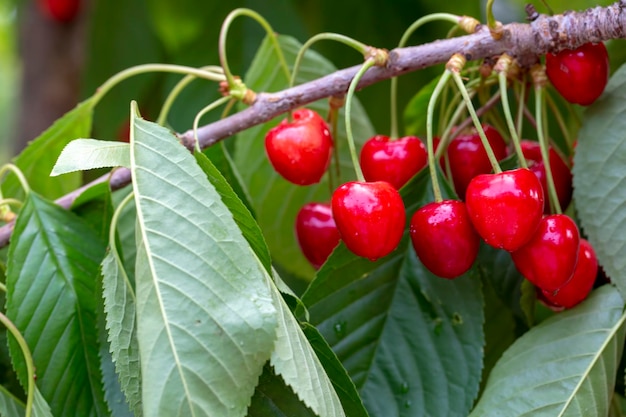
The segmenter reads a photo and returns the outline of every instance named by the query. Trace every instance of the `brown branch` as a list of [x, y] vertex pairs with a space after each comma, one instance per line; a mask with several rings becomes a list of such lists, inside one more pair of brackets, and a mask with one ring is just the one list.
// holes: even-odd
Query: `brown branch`
[[[539, 56], [564, 49], [574, 49], [582, 44], [626, 37], [626, 0], [621, 0], [608, 7], [598, 7], [579, 12], [568, 12], [561, 15], [550, 16], [540, 15], [528, 24], [513, 23], [503, 26], [502, 38], [494, 40], [486, 26], [479, 26], [474, 34], [429, 43], [412, 47], [393, 49], [389, 55], [389, 63], [384, 67], [372, 67], [364, 76], [358, 85], [359, 89], [390, 78], [446, 62], [454, 53], [462, 53], [469, 61], [497, 56], [505, 52], [517, 59], [522, 66], [529, 66], [537, 61]], [[243, 111], [198, 129], [199, 144], [203, 149], [246, 129], [268, 121], [291, 110], [323, 98], [343, 95], [360, 66], [354, 66], [286, 90], [273, 93], [261, 92], [254, 103]], [[95, 181], [100, 182], [109, 179], [112, 191], [131, 183], [131, 175], [129, 169], [121, 168]], [[13, 227], [11, 223], [0, 228], [0, 247], [7, 246]], [[78, 190], [56, 201], [61, 207], [69, 208], [81, 191]], [[179, 135], [181, 143], [191, 150], [194, 146], [193, 130]], [[89, 184], [80, 189], [88, 188]]]

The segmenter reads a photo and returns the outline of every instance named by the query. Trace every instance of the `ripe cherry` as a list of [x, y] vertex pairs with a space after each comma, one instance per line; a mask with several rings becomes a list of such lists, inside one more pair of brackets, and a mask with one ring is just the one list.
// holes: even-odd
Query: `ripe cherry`
[[314, 268], [319, 269], [326, 260], [335, 247], [339, 244], [340, 238], [338, 230], [332, 215], [330, 204], [326, 203], [306, 203], [297, 214], [295, 227], [296, 235], [299, 244], [304, 255]]
[[[564, 211], [569, 204], [572, 196], [572, 175], [570, 170], [560, 155], [550, 146], [549, 153], [550, 164], [555, 187], [560, 205]], [[527, 140], [521, 140], [521, 146], [524, 156], [528, 163], [529, 170], [533, 172], [541, 182], [544, 193], [544, 213], [548, 213], [550, 209], [546, 172], [544, 163], [542, 159], [540, 147], [538, 142]]]
[[[475, 176], [482, 174], [487, 174], [492, 172], [492, 166], [487, 155], [487, 153], [475, 128], [470, 128], [456, 136], [450, 143], [446, 151], [449, 160], [453, 183], [458, 196], [463, 200], [465, 199], [466, 190], [469, 183]], [[494, 154], [499, 161], [507, 156], [507, 147], [502, 137], [496, 129], [489, 125], [484, 125], [483, 128], [489, 143], [493, 150]], [[446, 172], [442, 159], [441, 161], [444, 172]]]
[[326, 170], [329, 163], [333, 144], [330, 132], [324, 120], [314, 111], [307, 109], [299, 109], [292, 112], [293, 121], [284, 120], [278, 125], [268, 131], [265, 138], [265, 146], [267, 155], [275, 170], [288, 181], [298, 185], [309, 185], [319, 182]]
[[544, 216], [535, 233], [527, 244], [511, 254], [514, 263], [520, 273], [536, 286], [546, 291], [556, 291], [569, 281], [575, 269], [579, 251], [579, 244], [580, 240], [578, 228], [571, 218], [562, 214]]
[[345, 183], [334, 191], [331, 202], [332, 212], [342, 240], [348, 248], [357, 255], [374, 261], [391, 253], [398, 245], [402, 237], [405, 225], [406, 217], [403, 202], [398, 192], [392, 185], [385, 181], [371, 182], [362, 182], [356, 181]]
[[38, 2], [40, 9], [50, 18], [60, 23], [68, 23], [75, 19], [78, 13], [80, 6], [80, 0], [39, 0]]
[[594, 250], [590, 243], [584, 239], [580, 239], [580, 244], [578, 253], [578, 257], [575, 269], [571, 279], [555, 292], [542, 290], [542, 297], [550, 302], [550, 304], [567, 308], [573, 307], [585, 299], [592, 289], [598, 272], [598, 261]]
[[484, 174], [473, 178], [467, 189], [466, 198], [467, 210], [471, 221], [479, 235], [491, 246], [509, 251], [517, 250], [530, 240], [541, 220], [544, 202], [544, 198], [541, 184], [535, 175], [527, 169], [518, 169], [495, 174]]
[[432, 202], [417, 210], [412, 217], [410, 224], [410, 235], [415, 252], [422, 263], [434, 274], [440, 277], [450, 279], [458, 277], [469, 270], [477, 257], [480, 243], [480, 238], [474, 229], [468, 216], [465, 204], [458, 200], [445, 200], [441, 202]]
[[360, 155], [360, 164], [366, 181], [387, 181], [398, 190], [411, 178], [424, 167], [427, 165], [427, 152], [425, 147], [421, 140], [413, 135], [390, 141], [389, 136], [377, 135], [368, 140], [362, 147]]
[[590, 105], [602, 94], [608, 81], [609, 73], [609, 58], [605, 45], [601, 43], [587, 43], [574, 50], [563, 50], [556, 54], [547, 53], [546, 58], [546, 73], [553, 86], [569, 102], [582, 105]]

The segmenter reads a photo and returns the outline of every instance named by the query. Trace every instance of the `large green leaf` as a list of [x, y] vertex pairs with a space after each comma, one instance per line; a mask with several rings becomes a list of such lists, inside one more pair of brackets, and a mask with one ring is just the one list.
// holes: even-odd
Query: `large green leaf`
[[150, 122], [134, 118], [134, 140], [131, 146], [131, 161], [137, 211], [138, 252], [135, 271], [137, 302], [137, 327], [142, 377], [142, 395], [144, 414], [151, 416], [244, 416], [265, 362], [269, 359], [276, 337], [276, 312], [267, 283], [269, 276], [245, 239], [219, 195], [193, 157], [168, 130]]
[[[350, 374], [371, 416], [407, 416], [420, 415], [439, 416], [467, 414], [477, 394], [481, 375], [484, 339], [483, 330], [483, 302], [479, 274], [475, 271], [453, 280], [445, 280], [434, 276], [419, 262], [409, 241], [407, 232], [398, 250], [374, 263], [354, 256], [342, 245], [336, 249], [303, 296], [303, 301], [309, 308], [312, 324], [317, 326]], [[432, 200], [427, 172], [422, 172], [401, 190], [409, 217], [416, 208]]]
[[483, 395], [471, 415], [476, 416], [494, 415], [503, 416], [579, 416], [584, 417], [607, 416], [616, 376], [626, 336], [624, 302], [618, 291], [613, 287], [607, 285], [595, 291], [585, 302], [575, 308], [552, 317], [533, 328], [518, 340], [508, 349], [492, 371]]
[[[48, 198], [56, 198], [72, 191], [80, 185], [81, 177], [79, 173], [69, 174], [58, 178], [50, 177], [50, 173], [64, 147], [71, 141], [77, 138], [90, 136], [93, 108], [92, 100], [86, 100], [79, 104], [72, 110], [59, 119], [23, 150], [13, 161], [24, 173], [32, 189]], [[19, 184], [14, 177], [10, 176], [2, 186], [4, 194], [8, 196], [19, 195]]]
[[[237, 135], [234, 161], [249, 192], [257, 219], [263, 231], [274, 260], [291, 273], [310, 278], [314, 271], [299, 249], [294, 233], [294, 225], [296, 214], [305, 203], [312, 201], [326, 201], [330, 199], [329, 187], [327, 176], [317, 185], [302, 187], [291, 184], [274, 171], [265, 154], [264, 139], [266, 132], [280, 120], [276, 120], [251, 128]], [[247, 86], [256, 91], [277, 91], [287, 87], [287, 80], [279, 65], [275, 52], [268, 39], [265, 39], [244, 79]], [[298, 84], [334, 72], [336, 68], [319, 54], [309, 51], [302, 62], [298, 75]], [[361, 144], [375, 133], [367, 116], [357, 100], [353, 100], [352, 124], [356, 143]], [[342, 109], [339, 120], [339, 136], [334, 139], [336, 150], [340, 153], [342, 181], [353, 179], [354, 173], [348, 154], [344, 123], [345, 117]], [[281, 35], [279, 39], [288, 62], [292, 64], [301, 45], [295, 39]], [[323, 100], [309, 106], [325, 117], [328, 107], [327, 100]]]
[[[32, 352], [37, 372], [37, 384], [55, 416], [103, 416], [107, 414], [102, 395], [102, 385], [98, 354], [96, 310], [99, 264], [104, 256], [105, 246], [94, 231], [77, 216], [31, 192], [17, 219], [9, 251], [7, 278], [7, 315], [23, 334]], [[26, 379], [26, 375], [21, 352], [16, 342], [10, 339], [11, 356], [23, 384]]]
[[626, 142], [623, 135], [626, 130], [626, 66], [622, 66], [611, 78], [601, 98], [588, 108], [584, 115], [583, 126], [579, 132], [578, 143], [575, 154], [573, 171], [574, 177], [574, 198], [582, 226], [597, 254], [600, 263], [622, 294], [626, 296], [626, 211], [624, 207], [626, 196], [624, 161], [626, 161]]

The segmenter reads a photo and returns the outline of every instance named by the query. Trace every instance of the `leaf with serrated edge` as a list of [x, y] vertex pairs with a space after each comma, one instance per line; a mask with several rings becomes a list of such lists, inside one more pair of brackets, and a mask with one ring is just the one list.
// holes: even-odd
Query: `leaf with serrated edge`
[[626, 158], [626, 142], [623, 135], [626, 130], [626, 65], [623, 65], [610, 79], [603, 95], [585, 111], [582, 127], [578, 135], [578, 142], [574, 159], [573, 172], [574, 196], [577, 212], [584, 230], [597, 255], [599, 262], [624, 297], [626, 297], [626, 224], [626, 212], [623, 207], [626, 196], [624, 162]]
[[[264, 138], [267, 131], [285, 117], [284, 115], [270, 122], [247, 129], [237, 135], [233, 157], [236, 166], [249, 193], [257, 220], [263, 232], [274, 261], [280, 264], [282, 268], [297, 276], [310, 279], [315, 272], [300, 250], [294, 232], [296, 214], [305, 203], [313, 201], [330, 201], [328, 175], [326, 174], [320, 183], [305, 187], [294, 185], [283, 179], [272, 167], [265, 155]], [[248, 87], [255, 91], [277, 91], [288, 87], [288, 81], [280, 67], [272, 43], [266, 38], [257, 53], [254, 60], [244, 78]], [[306, 53], [299, 69], [297, 83], [312, 80], [336, 71], [335, 67], [321, 55], [309, 49]], [[341, 179], [336, 179], [336, 184], [354, 179], [354, 171], [348, 151], [347, 140], [345, 134], [345, 117], [343, 108], [339, 111], [338, 124], [339, 136], [334, 138], [334, 152], [339, 153], [341, 166]], [[352, 125], [355, 143], [359, 146], [369, 138], [376, 134], [363, 108], [356, 97], [352, 103]], [[279, 36], [279, 41], [287, 62], [291, 65], [302, 45], [294, 38], [287, 36]], [[328, 101], [324, 99], [306, 106], [318, 112], [322, 117], [326, 117], [328, 110]], [[331, 163], [330, 169], [334, 169]]]
[[135, 271], [137, 303], [137, 327], [142, 377], [142, 398], [144, 414], [152, 417], [199, 416], [244, 416], [265, 362], [269, 359], [276, 336], [276, 312], [267, 283], [268, 276], [216, 191], [187, 149], [165, 128], [134, 117], [131, 138], [131, 169], [134, 181], [137, 216], [138, 251]]
[[[99, 366], [96, 312], [96, 293], [99, 265], [105, 253], [105, 246], [88, 224], [74, 214], [31, 192], [17, 218], [9, 250], [7, 272], [7, 315], [24, 336], [32, 352], [37, 374], [37, 385], [48, 402], [54, 415], [65, 416], [102, 416], [107, 414], [102, 392], [102, 384]], [[27, 379], [21, 351], [15, 340], [10, 339], [9, 345], [14, 366], [22, 383]]]
[[624, 302], [619, 293], [613, 286], [606, 285], [593, 292], [587, 300], [571, 310], [560, 313], [536, 326], [515, 342], [504, 354], [492, 371], [485, 390], [471, 416], [563, 416], [598, 417], [607, 415], [626, 334], [624, 307]]
[[277, 338], [270, 362], [278, 375], [282, 376], [283, 380], [290, 386], [300, 399], [320, 417], [334, 417], [345, 416], [341, 403], [324, 369], [293, 315], [289, 310], [278, 290], [274, 286], [272, 294], [275, 304], [278, 309], [279, 318], [277, 332]]
[[53, 417], [52, 413], [49, 406], [43, 397], [39, 389], [35, 388], [35, 391], [33, 405], [33, 417]]
[[19, 400], [3, 386], [0, 385], [0, 416], [13, 417], [23, 417], [25, 414], [25, 407], [23, 403]]
[[113, 253], [109, 252], [102, 263], [104, 310], [106, 314], [106, 325], [108, 332], [108, 339], [111, 349], [111, 353], [119, 379], [121, 388], [131, 409], [136, 416], [141, 416], [141, 376], [135, 318], [136, 314], [135, 295], [130, 287], [128, 277]]
[[129, 143], [80, 138], [72, 141], [66, 145], [57, 160], [50, 175], [55, 176], [72, 172], [99, 168], [114, 167], [120, 166], [125, 167], [130, 167], [129, 152], [130, 152]]

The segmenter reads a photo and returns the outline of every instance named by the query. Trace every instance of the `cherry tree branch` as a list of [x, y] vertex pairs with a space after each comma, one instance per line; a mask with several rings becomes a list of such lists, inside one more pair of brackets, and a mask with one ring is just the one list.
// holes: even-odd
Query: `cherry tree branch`
[[[367, 71], [357, 87], [362, 89], [375, 83], [411, 72], [447, 62], [454, 53], [464, 54], [468, 61], [494, 57], [506, 52], [517, 59], [521, 66], [529, 66], [537, 62], [540, 56], [548, 52], [556, 52], [563, 49], [574, 49], [585, 43], [626, 38], [626, 0], [621, 0], [607, 7], [596, 7], [580, 12], [567, 12], [561, 15], [549, 16], [536, 14], [532, 7], [528, 8], [530, 24], [512, 23], [503, 26], [502, 37], [497, 40], [492, 37], [488, 28], [482, 25], [472, 34], [411, 47], [399, 48], [390, 51], [388, 64], [384, 67], [374, 67]], [[324, 98], [344, 95], [360, 65], [340, 70], [315, 80], [278, 92], [259, 92], [255, 102], [243, 111], [199, 128], [197, 133], [200, 147], [204, 149], [239, 132], [268, 121], [293, 109]], [[119, 168], [93, 182], [109, 181], [112, 190], [120, 189], [132, 181], [129, 169]], [[88, 184], [56, 201], [61, 207], [69, 208], [77, 196], [92, 184]], [[192, 129], [178, 135], [181, 143], [192, 151], [194, 147], [194, 137]], [[8, 244], [13, 228], [11, 223], [0, 228], [0, 248]]]

